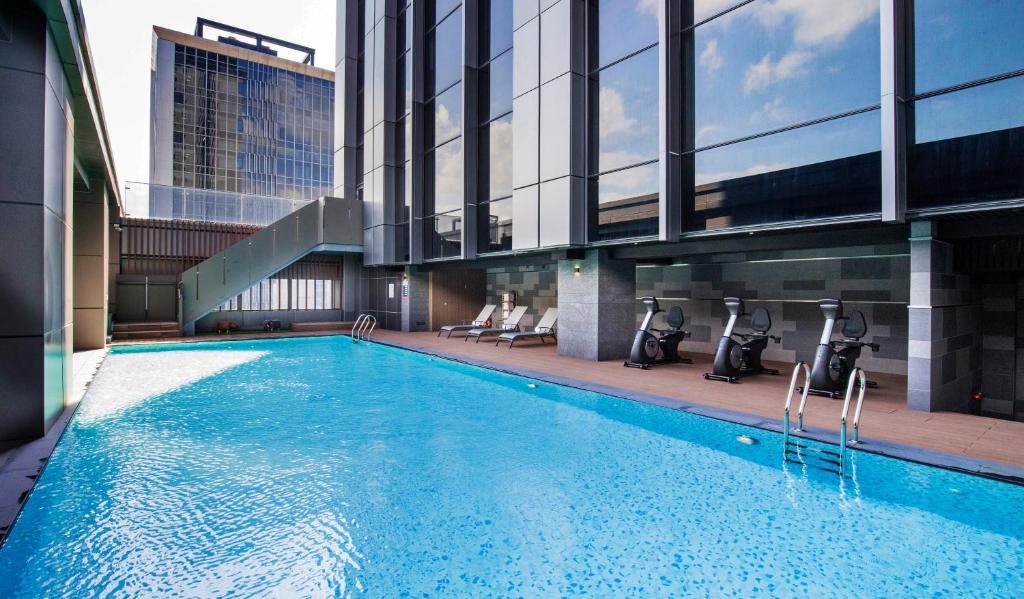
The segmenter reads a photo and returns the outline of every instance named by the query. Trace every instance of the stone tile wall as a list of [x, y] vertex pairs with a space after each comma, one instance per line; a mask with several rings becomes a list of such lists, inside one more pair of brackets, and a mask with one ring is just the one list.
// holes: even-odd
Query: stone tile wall
[[534, 264], [493, 266], [486, 269], [487, 303], [495, 303], [501, 310], [501, 294], [505, 291], [514, 291], [517, 295], [517, 305], [525, 305], [529, 307], [521, 323], [522, 328], [531, 327], [538, 322], [547, 308], [558, 306], [558, 290], [557, 261], [545, 260]]
[[[732, 295], [744, 299], [748, 312], [759, 305], [767, 308], [773, 317], [772, 333], [782, 337], [782, 344], [770, 344], [765, 354], [766, 359], [788, 362], [813, 359], [824, 321], [816, 300], [834, 297], [842, 298], [847, 311], [860, 310], [864, 313], [869, 329], [865, 340], [881, 344], [880, 352], [865, 351], [858, 363], [869, 372], [905, 374], [907, 367], [907, 340], [910, 260], [905, 243], [888, 246], [831, 248], [825, 252], [818, 250], [790, 250], [713, 255], [690, 259], [684, 264], [662, 265], [640, 265], [637, 269], [637, 297], [655, 295], [664, 311], [677, 304], [684, 310], [686, 328], [694, 335], [681, 346], [684, 350], [713, 354], [729, 317], [721, 299]], [[645, 307], [637, 300], [637, 322], [642, 319]]]

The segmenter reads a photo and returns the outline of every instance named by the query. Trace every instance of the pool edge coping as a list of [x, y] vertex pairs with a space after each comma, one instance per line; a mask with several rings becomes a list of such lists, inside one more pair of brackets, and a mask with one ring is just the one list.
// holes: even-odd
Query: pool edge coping
[[[111, 347], [107, 346], [102, 349], [89, 351], [96, 352], [96, 360], [83, 363], [82, 371], [77, 371], [72, 364], [72, 389], [63, 409], [54, 421], [48, 432], [41, 437], [29, 440], [2, 453], [9, 458], [0, 465], [0, 492], [5, 494], [11, 489], [18, 493], [16, 502], [12, 504], [0, 504], [0, 550], [2, 550], [19, 517], [47, 466], [54, 450], [59, 443], [78, 408], [109, 355]], [[26, 478], [32, 482], [25, 483]]]
[[[370, 339], [375, 344], [437, 357], [459, 363], [567, 387], [589, 391], [627, 400], [658, 406], [780, 434], [784, 433], [782, 420], [691, 402], [605, 384], [589, 382], [571, 377], [469, 357], [392, 340]], [[862, 435], [859, 445], [847, 446], [849, 450], [873, 454], [995, 480], [1024, 487], [1024, 467], [948, 453], [895, 442], [876, 440]], [[839, 445], [839, 433], [819, 428], [809, 428], [800, 434], [790, 433], [797, 438], [803, 438], [835, 445]]]

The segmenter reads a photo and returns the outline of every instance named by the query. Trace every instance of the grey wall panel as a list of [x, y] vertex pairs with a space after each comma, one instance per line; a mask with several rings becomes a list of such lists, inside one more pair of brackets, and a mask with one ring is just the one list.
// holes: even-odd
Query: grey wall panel
[[538, 247], [539, 241], [538, 219], [539, 209], [538, 203], [539, 197], [539, 185], [535, 185], [527, 187], [515, 189], [513, 193], [513, 249], [528, 249]]
[[575, 231], [583, 229], [578, 224], [582, 222], [584, 215], [574, 207], [582, 204], [582, 199], [585, 192], [585, 182], [583, 178], [566, 176], [561, 178], [541, 183], [539, 199], [539, 245], [542, 247], [567, 245], [579, 242], [579, 238]]
[[539, 180], [539, 110], [540, 90], [534, 90], [513, 100], [514, 117], [513, 122], [513, 187], [517, 188], [529, 185], [536, 184]]
[[540, 21], [540, 83], [547, 82], [570, 71], [572, 66], [572, 37], [571, 32], [573, 0], [559, 0], [541, 14]]
[[573, 154], [582, 155], [582, 147], [574, 137], [574, 112], [572, 87], [574, 75], [567, 74], [542, 85], [540, 90], [539, 163], [539, 180], [544, 181], [572, 174], [579, 176], [583, 173], [573, 169], [574, 162], [579, 167], [581, 159], [573, 160]]
[[150, 183], [156, 185], [173, 185], [173, 179], [173, 105], [174, 83], [174, 44], [167, 40], [157, 40], [155, 62], [155, 70], [151, 70], [150, 79], [151, 93], [150, 116]]
[[[513, 27], [517, 29], [526, 23], [537, 15], [539, 11], [539, 0], [510, 0], [514, 2], [513, 11]], [[498, 0], [501, 1], [510, 1], [508, 0]]]
[[534, 19], [515, 31], [513, 35], [513, 46], [515, 50], [513, 57], [513, 96], [519, 96], [537, 87], [540, 79], [540, 19]]

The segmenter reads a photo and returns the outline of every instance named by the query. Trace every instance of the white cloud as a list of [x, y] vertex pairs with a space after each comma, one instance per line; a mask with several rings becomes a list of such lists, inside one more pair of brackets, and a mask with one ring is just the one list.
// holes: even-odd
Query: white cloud
[[800, 76], [805, 72], [803, 66], [813, 57], [809, 52], [795, 50], [786, 54], [776, 62], [772, 61], [772, 53], [768, 53], [759, 62], [748, 67], [744, 85], [745, 94], [763, 90], [776, 83]]
[[773, 29], [779, 26], [788, 16], [795, 20], [794, 40], [796, 44], [806, 47], [840, 43], [860, 24], [870, 20], [879, 12], [879, 0], [844, 0], [840, 2], [824, 2], [820, 0], [776, 0], [763, 3], [758, 12], [758, 17], [766, 28]]
[[636, 8], [638, 13], [650, 15], [656, 17], [658, 16], [658, 0], [638, 0]]
[[708, 71], [714, 71], [723, 66], [724, 60], [718, 48], [718, 42], [717, 38], [711, 38], [706, 44], [700, 55], [699, 60], [700, 64], [705, 67]]
[[779, 122], [788, 122], [792, 121], [794, 117], [792, 112], [784, 105], [785, 99], [781, 96], [776, 96], [771, 100], [763, 104], [761, 109], [751, 115], [751, 121], [755, 122], [762, 119]]
[[621, 150], [605, 150], [600, 152], [599, 159], [600, 170], [605, 171], [623, 167], [641, 162], [651, 157]]
[[640, 167], [630, 169], [616, 173], [615, 178], [603, 179], [599, 198], [599, 202], [606, 202], [637, 197], [648, 193], [656, 183], [658, 172], [657, 168]]
[[727, 181], [733, 179], [772, 172], [789, 168], [789, 165], [785, 163], [764, 163], [754, 165], [745, 169], [736, 171], [727, 171], [707, 173], [697, 173], [695, 177], [695, 185], [700, 185], [722, 181]]
[[710, 124], [702, 127], [696, 131], [695, 138], [695, 143], [700, 145], [705, 137], [709, 134], [721, 128], [717, 124]]
[[623, 98], [617, 90], [603, 86], [599, 93], [599, 107], [601, 127], [601, 138], [604, 139], [631, 132], [636, 126], [636, 120], [626, 115]]

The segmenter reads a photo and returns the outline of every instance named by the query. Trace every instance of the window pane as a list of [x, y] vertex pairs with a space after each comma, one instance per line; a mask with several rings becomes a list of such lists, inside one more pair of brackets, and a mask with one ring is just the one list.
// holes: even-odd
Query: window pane
[[431, 96], [455, 82], [461, 80], [462, 74], [462, 18], [460, 9], [452, 14], [427, 35], [427, 42], [426, 97]]
[[431, 12], [428, 15], [428, 25], [435, 23], [440, 19], [443, 19], [450, 11], [461, 3], [461, 0], [435, 0], [432, 2], [428, 1], [427, 3]]
[[428, 214], [446, 212], [461, 208], [463, 204], [463, 174], [462, 139], [456, 139], [427, 154], [428, 189], [433, 190], [433, 202], [428, 202], [426, 208]]
[[440, 144], [461, 134], [462, 126], [462, 87], [460, 83], [440, 95], [427, 108], [432, 111], [434, 121], [432, 130], [428, 128], [426, 143], [428, 147]]
[[754, 2], [697, 28], [694, 32], [695, 122], [695, 147], [701, 147], [875, 104], [880, 101], [879, 12], [877, 0], [816, 0], [812, 2]]
[[933, 90], [1014, 70], [1024, 67], [1024, 39], [1021, 35], [1021, 28], [1024, 23], [1024, 3], [1019, 0], [917, 0], [914, 5], [915, 48], [915, 86], [918, 93]]
[[597, 100], [598, 142], [595, 146], [598, 153], [597, 161], [598, 173], [658, 158], [658, 57], [657, 48], [652, 48], [636, 56], [601, 71], [597, 80], [599, 91], [595, 96]]
[[1024, 197], [1024, 104], [1024, 76], [941, 95], [915, 102], [915, 142], [910, 155], [910, 196], [908, 201], [910, 208], [924, 208], [993, 200]]
[[880, 212], [880, 131], [879, 110], [874, 111], [700, 152], [695, 155], [695, 228], [700, 230], [836, 216]]
[[647, 0], [600, 0], [598, 7], [598, 68], [658, 41], [658, 3]]
[[485, 252], [512, 250], [512, 201], [510, 197], [503, 200], [478, 205], [479, 229], [482, 236], [478, 251]]
[[481, 34], [481, 43], [486, 53], [485, 58], [493, 58], [513, 45], [512, 8], [513, 2], [506, 0], [484, 0], [481, 4], [481, 9], [485, 25]]
[[480, 91], [482, 115], [483, 119], [488, 120], [493, 119], [512, 110], [512, 68], [513, 52], [508, 52], [493, 61], [481, 71]]
[[426, 258], [458, 257], [461, 253], [462, 210], [457, 210], [452, 212], [435, 216], [428, 219]]
[[484, 201], [504, 198], [512, 195], [512, 114], [489, 123], [481, 128], [479, 141], [481, 150], [479, 170], [480, 184], [480, 200]]
[[598, 203], [598, 228], [597, 237], [601, 240], [618, 239], [654, 235], [658, 233], [658, 182], [659, 167], [658, 163], [651, 164], [602, 175], [596, 179]]

